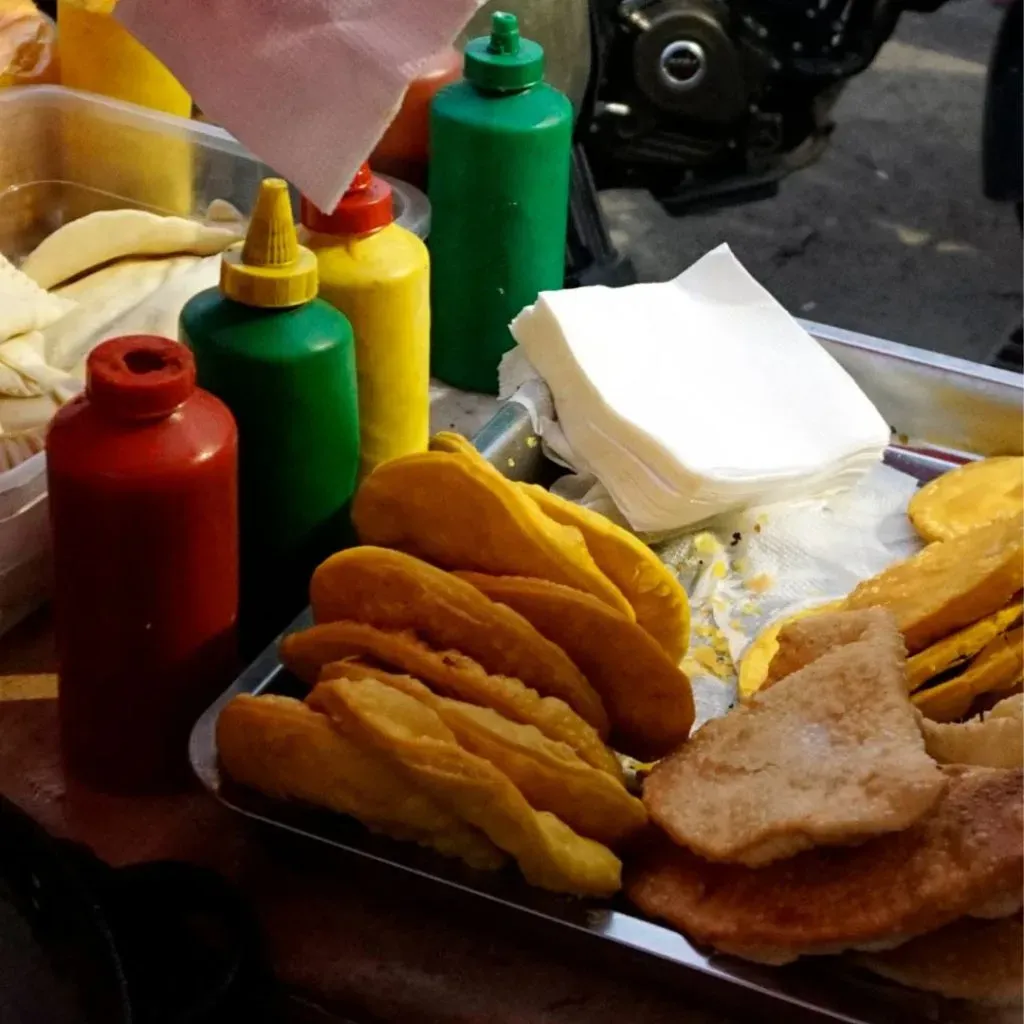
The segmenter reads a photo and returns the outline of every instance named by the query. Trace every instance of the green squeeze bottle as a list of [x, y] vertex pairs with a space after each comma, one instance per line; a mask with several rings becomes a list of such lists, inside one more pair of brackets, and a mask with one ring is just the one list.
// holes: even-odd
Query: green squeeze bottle
[[345, 316], [317, 297], [318, 266], [314, 253], [298, 245], [286, 183], [279, 179], [263, 180], [245, 242], [224, 253], [219, 288], [200, 292], [185, 305], [180, 318], [181, 340], [193, 350], [200, 386], [219, 397], [234, 414], [239, 435], [240, 645], [248, 657], [258, 653], [307, 603], [310, 574], [321, 561], [352, 541], [348, 506], [355, 490], [360, 459], [357, 385], [353, 331]]
[[520, 37], [516, 16], [498, 12], [493, 17], [491, 36], [470, 40], [464, 54], [464, 80], [445, 87], [432, 100], [429, 180], [432, 220], [429, 241], [432, 263], [432, 372], [445, 383], [467, 390], [496, 394], [500, 359], [515, 344], [507, 325], [543, 291], [563, 288], [567, 226], [573, 110], [567, 97], [543, 81], [544, 57], [542, 46]]

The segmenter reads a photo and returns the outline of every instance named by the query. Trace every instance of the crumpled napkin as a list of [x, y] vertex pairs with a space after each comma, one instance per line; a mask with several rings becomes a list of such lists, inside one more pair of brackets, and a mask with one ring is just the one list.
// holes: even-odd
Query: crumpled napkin
[[407, 86], [438, 52], [450, 46], [483, 0], [152, 0], [121, 0], [113, 15], [162, 61], [187, 88], [206, 115], [234, 134], [242, 143], [291, 181], [321, 209], [332, 210], [400, 107]]

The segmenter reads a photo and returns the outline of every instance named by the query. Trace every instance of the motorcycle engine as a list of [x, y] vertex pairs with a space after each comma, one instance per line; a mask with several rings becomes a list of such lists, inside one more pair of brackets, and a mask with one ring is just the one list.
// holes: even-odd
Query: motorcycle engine
[[868, 65], [893, 28], [900, 11], [887, 0], [591, 0], [591, 15], [596, 69], [583, 118], [582, 138], [598, 188], [628, 187], [649, 189], [671, 212], [762, 197], [775, 191], [780, 177], [820, 156], [831, 129], [829, 112], [845, 81]]

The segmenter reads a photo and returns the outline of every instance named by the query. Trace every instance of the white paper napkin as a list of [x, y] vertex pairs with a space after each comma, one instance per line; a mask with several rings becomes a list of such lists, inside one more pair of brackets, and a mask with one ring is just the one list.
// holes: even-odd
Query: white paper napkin
[[483, 0], [214, 0], [120, 0], [114, 15], [176, 75], [206, 114], [304, 192], [321, 209], [332, 210], [399, 108], [407, 86], [437, 53], [450, 46]]
[[[500, 394], [508, 398], [530, 381], [532, 385], [517, 397], [534, 410], [535, 426], [548, 449], [575, 470], [598, 479], [629, 524], [637, 531], [657, 534], [676, 531], [726, 511], [831, 492], [851, 485], [879, 460], [890, 436], [886, 422], [848, 374], [743, 268], [726, 245], [718, 247], [673, 281], [614, 289], [595, 287], [543, 294], [510, 325], [519, 347], [505, 357], [500, 374]], [[551, 394], [551, 409], [536, 386], [539, 378]]]

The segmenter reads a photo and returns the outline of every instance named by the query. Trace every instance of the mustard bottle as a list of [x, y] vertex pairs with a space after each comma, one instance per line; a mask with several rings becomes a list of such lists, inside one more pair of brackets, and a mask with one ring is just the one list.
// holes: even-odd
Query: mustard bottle
[[348, 317], [355, 334], [361, 440], [361, 477], [390, 458], [426, 450], [429, 437], [429, 339], [430, 335], [429, 258], [426, 247], [417, 236], [394, 222], [392, 188], [363, 165], [336, 210], [326, 215], [304, 198], [301, 205], [301, 220], [308, 233], [303, 242], [317, 255], [321, 297]]

